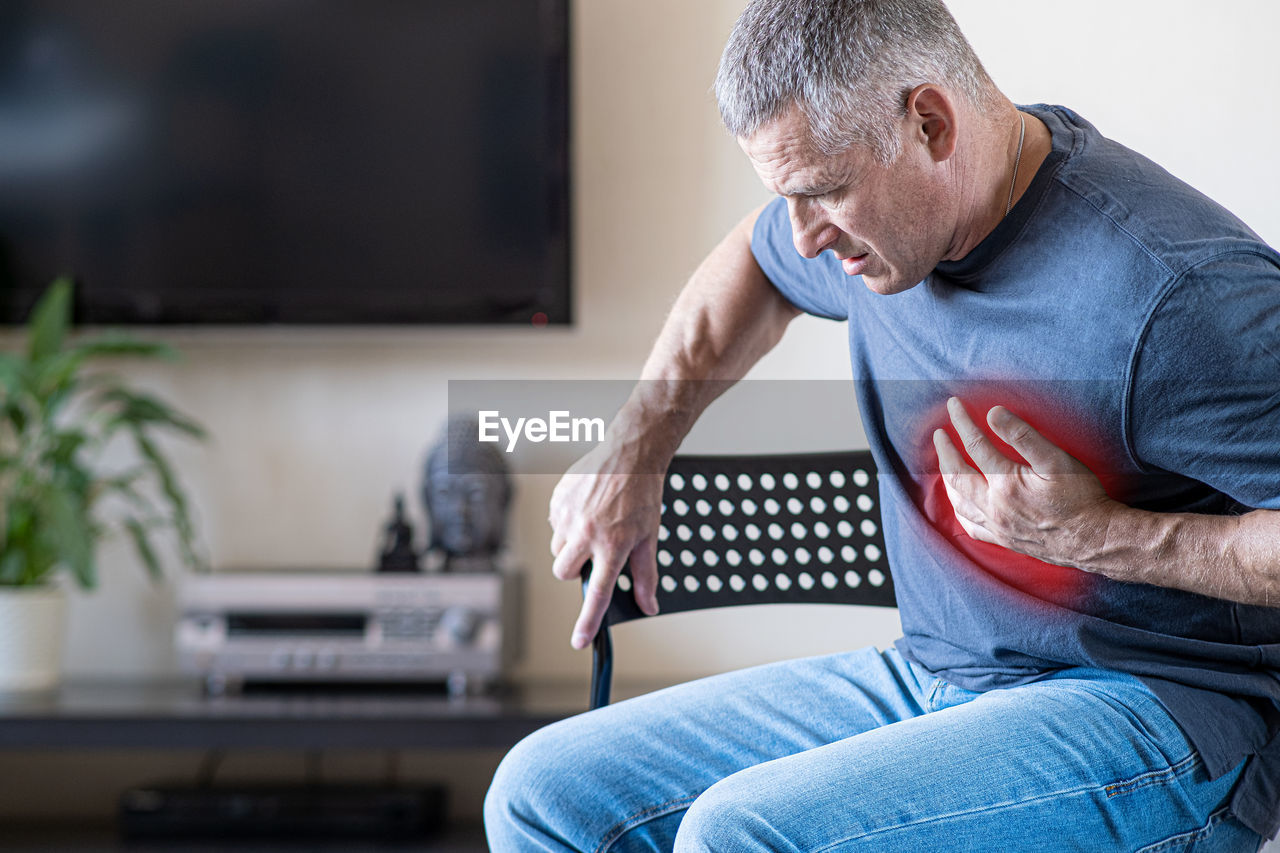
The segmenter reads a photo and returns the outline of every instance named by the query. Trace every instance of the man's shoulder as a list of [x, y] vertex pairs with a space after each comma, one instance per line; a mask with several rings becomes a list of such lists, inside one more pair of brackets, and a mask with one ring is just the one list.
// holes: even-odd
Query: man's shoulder
[[1042, 107], [1036, 111], [1055, 133], [1055, 148], [1064, 151], [1052, 175], [1061, 194], [1060, 203], [1085, 206], [1090, 215], [1100, 217], [1117, 235], [1164, 266], [1174, 277], [1226, 253], [1255, 253], [1280, 259], [1270, 247], [1237, 216], [1151, 159], [1106, 136], [1075, 113], [1063, 107]]

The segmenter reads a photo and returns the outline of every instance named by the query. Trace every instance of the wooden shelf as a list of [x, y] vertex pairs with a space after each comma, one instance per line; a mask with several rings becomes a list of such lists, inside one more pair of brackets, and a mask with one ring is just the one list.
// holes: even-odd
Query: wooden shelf
[[312, 691], [262, 692], [210, 697], [193, 681], [156, 682], [74, 681], [49, 694], [0, 696], [0, 749], [418, 749], [507, 747], [541, 726], [586, 709], [586, 688], [577, 684], [544, 685], [458, 699], [427, 692]]
[[482, 828], [474, 823], [447, 827], [441, 833], [418, 840], [396, 841], [381, 841], [358, 839], [192, 839], [162, 839], [133, 841], [122, 839], [111, 824], [78, 824], [68, 825], [0, 823], [0, 851], [57, 851], [61, 853], [141, 853], [225, 853], [283, 853], [287, 851], [325, 853], [419, 853], [483, 853], [488, 850]]

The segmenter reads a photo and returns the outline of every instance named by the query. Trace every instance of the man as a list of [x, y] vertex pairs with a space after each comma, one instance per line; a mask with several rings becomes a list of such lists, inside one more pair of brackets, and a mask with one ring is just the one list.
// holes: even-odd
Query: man
[[644, 369], [644, 382], [611, 427], [610, 441], [561, 482], [552, 500], [554, 574], [567, 580], [594, 566], [572, 642], [583, 647], [598, 624], [617, 574], [629, 560], [640, 607], [656, 610], [654, 550], [660, 502], [660, 472], [711, 397], [745, 373], [801, 311], [847, 321], [859, 406], [880, 474], [881, 502], [905, 637], [890, 651], [865, 650], [720, 675], [570, 719], [529, 737], [499, 767], [485, 809], [494, 850], [1253, 850], [1280, 825], [1280, 610], [1280, 500], [1280, 257], [1227, 212], [1062, 107], [1015, 107], [997, 91], [939, 0], [754, 0], [733, 29], [716, 84], [722, 115], [767, 187], [782, 197], [744, 220], [714, 251], [684, 289]]

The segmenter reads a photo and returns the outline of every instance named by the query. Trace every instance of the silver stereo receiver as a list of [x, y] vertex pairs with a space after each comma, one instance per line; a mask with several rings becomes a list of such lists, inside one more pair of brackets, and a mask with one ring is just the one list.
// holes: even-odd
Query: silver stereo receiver
[[190, 577], [180, 586], [176, 646], [182, 671], [202, 676], [211, 693], [249, 682], [440, 682], [456, 693], [495, 682], [517, 651], [518, 575], [496, 572], [447, 574], [237, 571]]

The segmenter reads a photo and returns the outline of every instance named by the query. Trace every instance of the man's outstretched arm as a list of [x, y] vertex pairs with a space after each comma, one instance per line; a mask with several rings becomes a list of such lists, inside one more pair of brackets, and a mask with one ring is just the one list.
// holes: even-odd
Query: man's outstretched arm
[[655, 614], [657, 579], [656, 552], [663, 474], [681, 442], [708, 405], [746, 372], [779, 341], [787, 325], [800, 312], [769, 283], [750, 250], [752, 233], [760, 208], [743, 219], [700, 265], [678, 297], [644, 366], [640, 382], [611, 424], [604, 442], [572, 467], [556, 487], [551, 500], [549, 520], [552, 527], [553, 574], [564, 581], [579, 577], [588, 559], [594, 567], [570, 643], [576, 648], [584, 648], [598, 629], [618, 574], [630, 559], [636, 600], [643, 611]]

